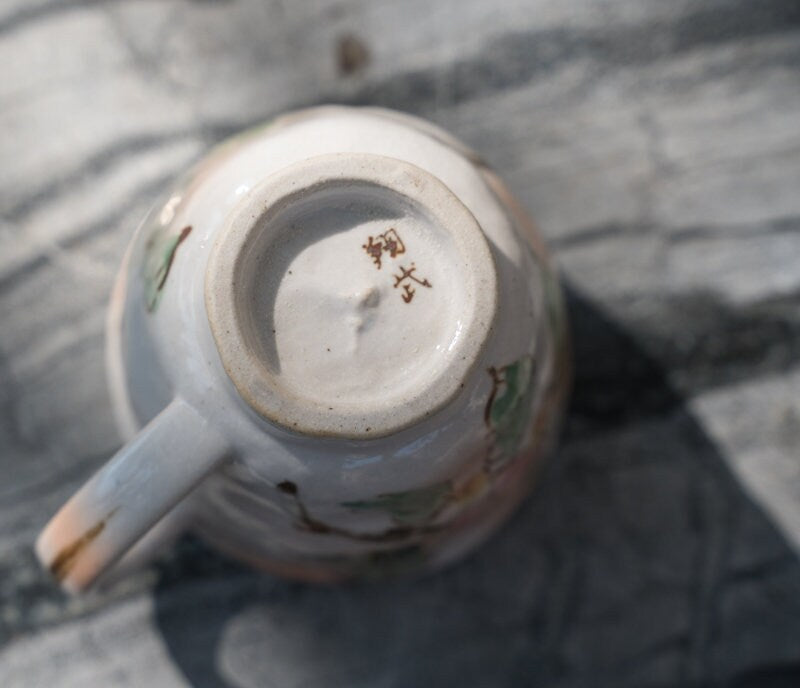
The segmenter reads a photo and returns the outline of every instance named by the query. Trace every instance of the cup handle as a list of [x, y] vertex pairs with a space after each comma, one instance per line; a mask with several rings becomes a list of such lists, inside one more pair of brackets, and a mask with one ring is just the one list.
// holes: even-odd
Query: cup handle
[[67, 591], [75, 594], [85, 589], [145, 534], [205, 476], [231, 453], [230, 444], [197, 410], [180, 398], [176, 398], [80, 488], [50, 521], [38, 537], [35, 548], [37, 556]]

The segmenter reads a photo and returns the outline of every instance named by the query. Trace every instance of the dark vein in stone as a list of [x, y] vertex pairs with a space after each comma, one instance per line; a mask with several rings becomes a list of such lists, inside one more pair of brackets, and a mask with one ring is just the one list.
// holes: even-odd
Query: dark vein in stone
[[[77, 11], [119, 2], [119, 0], [59, 0], [55, 2], [35, 4], [30, 3], [5, 17], [0, 20], [0, 36], [23, 29], [28, 26], [53, 17]], [[228, 4], [233, 0], [184, 0], [192, 4]]]
[[447, 84], [446, 96], [449, 102], [461, 102], [512, 89], [539, 77], [547, 77], [568, 63], [581, 60], [589, 61], [594, 72], [610, 67], [646, 65], [693, 50], [748, 39], [800, 32], [800, 4], [792, 0], [767, 0], [757, 5], [743, 1], [693, 11], [672, 22], [660, 21], [634, 26], [579, 30], [555, 29], [509, 33], [487, 43], [479, 53], [456, 62], [442, 70], [427, 68], [393, 75], [384, 81], [367, 84], [352, 95], [341, 98], [339, 102], [358, 104], [376, 104], [406, 110], [411, 102], [416, 112], [442, 104], [442, 82]]
[[[183, 140], [191, 140], [194, 136], [188, 132], [170, 132], [166, 133], [143, 134], [117, 140], [83, 160], [79, 167], [50, 180], [31, 194], [22, 198], [4, 212], [4, 216], [8, 222], [19, 222], [28, 214], [39, 209], [44, 203], [51, 203], [72, 192], [78, 187], [86, 182], [88, 177], [96, 177], [106, 173], [121, 161], [154, 149]], [[126, 160], [127, 164], [134, 165], [133, 160]]]
[[[599, 431], [666, 416], [677, 408], [683, 395], [693, 396], [707, 390], [788, 370], [800, 365], [800, 314], [797, 307], [800, 293], [771, 298], [746, 306], [730, 306], [714, 294], [698, 292], [660, 299], [654, 303], [647, 320], [627, 323], [633, 336], [629, 339], [612, 335], [617, 331], [604, 324], [606, 317], [574, 288], [568, 288], [567, 299], [573, 335], [575, 380], [569, 421], [575, 436], [588, 436]], [[653, 318], [670, 323], [670, 332], [689, 334], [688, 338], [672, 338], [648, 324]], [[675, 375], [678, 392], [663, 384], [664, 370]]]
[[730, 241], [758, 237], [786, 235], [795, 235], [800, 233], [800, 216], [794, 215], [749, 223], [733, 224], [735, 223], [698, 225], [676, 228], [670, 228], [657, 222], [632, 221], [616, 222], [612, 221], [570, 230], [568, 235], [552, 238], [548, 242], [557, 252], [583, 248], [598, 242], [628, 237], [639, 237], [656, 233], [667, 242], [677, 244], [709, 240]]
[[[73, 249], [90, 239], [111, 229], [124, 219], [128, 219], [132, 211], [146, 203], [148, 199], [154, 201], [159, 191], [163, 191], [167, 184], [178, 176], [175, 170], [148, 181], [126, 195], [124, 200], [112, 211], [92, 222], [85, 225], [79, 230], [60, 240], [54, 241], [59, 249]], [[41, 253], [24, 261], [0, 275], [0, 294], [7, 289], [19, 285], [19, 280], [31, 278], [39, 269], [51, 263], [47, 253]], [[136, 217], [130, 228], [131, 234], [141, 218]]]
[[106, 4], [113, 0], [60, 0], [57, 2], [38, 4], [29, 3], [8, 16], [0, 20], [0, 36], [19, 30], [31, 24], [62, 14]]

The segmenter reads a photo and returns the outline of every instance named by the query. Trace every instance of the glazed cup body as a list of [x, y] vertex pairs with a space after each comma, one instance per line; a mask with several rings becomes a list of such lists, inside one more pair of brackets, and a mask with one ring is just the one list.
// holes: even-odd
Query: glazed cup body
[[[527, 494], [557, 434], [569, 380], [567, 329], [558, 279], [535, 227], [497, 176], [468, 149], [437, 128], [421, 120], [385, 110], [324, 107], [292, 113], [239, 136], [215, 149], [171, 188], [143, 222], [127, 250], [109, 310], [107, 360], [114, 412], [124, 440], [134, 443], [148, 437], [149, 464], [131, 464], [129, 499], [153, 522], [128, 517], [127, 503], [114, 502], [108, 480], [83, 500], [103, 503], [89, 516], [76, 511], [79, 527], [65, 521], [39, 555], [73, 589], [82, 589], [119, 558], [154, 523], [161, 523], [148, 539], [158, 541], [161, 533], [189, 529], [228, 554], [283, 576], [324, 581], [430, 571], [464, 555], [496, 529]], [[355, 433], [308, 432], [263, 412], [245, 395], [209, 317], [208, 263], [232, 215], [253, 192], [286, 170], [326, 156], [373, 156], [422, 173], [455, 197], [478, 227], [490, 257], [495, 290], [491, 320], [453, 389], [427, 412], [376, 437]], [[81, 574], [82, 543], [99, 527], [108, 539], [108, 556], [87, 559]], [[428, 287], [417, 285], [416, 300], [426, 297]], [[354, 246], [354, 256], [373, 243]], [[397, 331], [414, 327], [398, 320]]]

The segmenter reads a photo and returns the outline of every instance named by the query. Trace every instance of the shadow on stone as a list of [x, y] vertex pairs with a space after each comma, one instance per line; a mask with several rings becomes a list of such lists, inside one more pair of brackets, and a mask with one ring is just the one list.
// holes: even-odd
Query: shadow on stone
[[162, 564], [155, 598], [156, 622], [172, 660], [193, 686], [204, 688], [256, 685], [311, 687], [412, 686], [615, 686], [800, 686], [800, 562], [731, 475], [721, 455], [689, 413], [656, 364], [622, 330], [581, 295], [567, 291], [575, 345], [575, 385], [561, 448], [533, 494], [508, 525], [489, 543], [464, 562], [440, 574], [416, 582], [319, 587], [281, 581], [249, 570], [215, 554], [196, 541], [184, 539], [171, 561]]

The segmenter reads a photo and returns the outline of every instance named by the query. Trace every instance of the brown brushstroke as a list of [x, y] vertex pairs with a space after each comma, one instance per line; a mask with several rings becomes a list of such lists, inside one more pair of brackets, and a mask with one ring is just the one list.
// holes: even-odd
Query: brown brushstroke
[[493, 366], [488, 368], [488, 372], [492, 379], [492, 388], [485, 407], [484, 414], [484, 421], [487, 427], [491, 430], [491, 410], [501, 384], [504, 382], [501, 377], [502, 368], [499, 370]]
[[[362, 247], [371, 258], [378, 269], [381, 269], [382, 265], [382, 259], [383, 245], [380, 241], [375, 243], [374, 237], [370, 235], [366, 244], [363, 244]], [[379, 239], [382, 235], [378, 235]]]
[[103, 519], [89, 529], [81, 536], [60, 550], [49, 565], [49, 569], [52, 575], [60, 582], [65, 578], [74, 567], [81, 555], [90, 544], [102, 533], [111, 517], [116, 513], [117, 509], [114, 509]]
[[297, 527], [311, 533], [334, 535], [361, 542], [384, 543], [407, 539], [412, 536], [420, 536], [437, 532], [443, 528], [437, 525], [419, 526], [398, 526], [376, 533], [367, 533], [357, 532], [325, 523], [315, 518], [309, 513], [300, 497], [298, 486], [290, 481], [283, 481], [275, 486], [282, 492], [292, 497], [297, 511]]
[[375, 236], [369, 235], [366, 244], [362, 244], [362, 247], [371, 258], [378, 269], [382, 268], [382, 253], [387, 252], [393, 260], [398, 255], [406, 252], [405, 245], [394, 227], [383, 233]]
[[433, 285], [425, 278], [421, 280], [413, 275], [413, 274], [417, 269], [414, 263], [411, 263], [411, 267], [408, 269], [400, 265], [401, 275], [392, 275], [395, 279], [394, 288], [397, 288], [405, 279], [410, 279], [422, 286], [430, 288]]
[[181, 230], [176, 243], [172, 249], [169, 252], [166, 263], [163, 267], [163, 275], [156, 287], [156, 291], [161, 291], [169, 274], [178, 247], [188, 236], [192, 230], [192, 225], [188, 225]]
[[404, 280], [409, 279], [424, 287], [430, 288], [432, 285], [427, 278], [421, 280], [413, 275], [417, 268], [414, 263], [411, 263], [411, 268], [407, 269], [400, 265], [401, 275], [392, 275], [395, 279], [394, 289], [402, 284], [404, 292], [401, 296], [405, 303], [410, 303], [413, 298], [416, 291], [409, 283], [403, 284]]
[[390, 228], [388, 231], [380, 235], [383, 241], [383, 250], [389, 253], [391, 258], [396, 258], [396, 256], [405, 252], [405, 246], [395, 228]]

